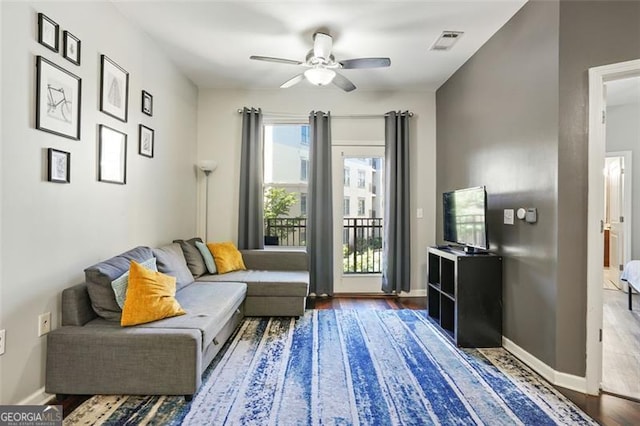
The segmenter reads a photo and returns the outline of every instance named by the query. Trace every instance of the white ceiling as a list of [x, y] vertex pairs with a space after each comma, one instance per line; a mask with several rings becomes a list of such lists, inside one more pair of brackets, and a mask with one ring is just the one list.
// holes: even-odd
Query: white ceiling
[[624, 79], [611, 81], [606, 83], [607, 89], [607, 106], [616, 106], [632, 104], [640, 104], [640, 77], [633, 77]]
[[[350, 0], [332, 1], [293, 0], [285, 1], [193, 1], [152, 1], [112, 0], [117, 9], [152, 38], [190, 79], [200, 88], [275, 88], [303, 70], [298, 66], [254, 61], [249, 59], [250, 54], [303, 60], [312, 45], [312, 34], [321, 28], [334, 36], [334, 56], [339, 60], [361, 57], [391, 57], [391, 68], [341, 71], [361, 90], [436, 90], [521, 8], [526, 0], [411, 1], [393, 0], [361, 1]], [[444, 29], [466, 32], [450, 52], [428, 51], [430, 46]]]

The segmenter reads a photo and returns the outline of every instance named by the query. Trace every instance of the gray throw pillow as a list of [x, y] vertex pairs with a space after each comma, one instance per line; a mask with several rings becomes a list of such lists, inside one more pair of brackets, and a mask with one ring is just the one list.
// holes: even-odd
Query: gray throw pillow
[[174, 240], [173, 243], [179, 243], [182, 250], [188, 267], [194, 279], [203, 275], [208, 271], [200, 251], [196, 246], [194, 242], [203, 242], [199, 237], [195, 237], [188, 240]]
[[85, 277], [87, 284], [87, 288], [93, 309], [99, 316], [107, 320], [120, 322], [121, 316], [121, 309], [117, 304], [111, 282], [121, 276], [129, 270], [131, 260], [141, 263], [153, 256], [151, 248], [140, 246], [112, 258], [99, 263], [85, 269]]
[[153, 253], [157, 260], [157, 267], [159, 272], [176, 277], [176, 291], [194, 282], [193, 276], [187, 265], [184, 255], [179, 243], [174, 243], [162, 247], [153, 249]]

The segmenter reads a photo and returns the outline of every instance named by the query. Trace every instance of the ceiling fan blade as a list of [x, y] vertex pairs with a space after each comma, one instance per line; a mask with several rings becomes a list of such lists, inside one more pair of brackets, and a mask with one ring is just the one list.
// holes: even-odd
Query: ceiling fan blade
[[280, 58], [261, 56], [257, 56], [253, 55], [255, 56], [250, 56], [250, 59], [255, 60], [271, 62], [272, 62], [295, 65], [301, 65], [303, 62], [300, 61]]
[[281, 85], [280, 88], [288, 88], [297, 84], [303, 80], [304, 78], [304, 74], [298, 74]]
[[339, 62], [343, 69], [353, 69], [372, 68], [389, 67], [391, 62], [389, 58], [359, 58], [355, 59], [352, 59], [340, 61]]
[[356, 89], [356, 86], [348, 79], [342, 75], [338, 73], [336, 73], [336, 74], [332, 81], [334, 84], [346, 92], [350, 92]]
[[329, 60], [331, 54], [332, 48], [332, 37], [324, 33], [318, 32], [314, 34], [314, 46], [313, 51], [315, 57], [324, 59]]

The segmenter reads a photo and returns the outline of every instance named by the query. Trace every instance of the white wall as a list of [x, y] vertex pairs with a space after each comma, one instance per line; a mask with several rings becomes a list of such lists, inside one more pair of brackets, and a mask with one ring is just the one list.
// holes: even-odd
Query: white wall
[[[264, 112], [296, 114], [304, 120], [311, 110], [331, 111], [332, 115], [365, 114], [381, 115], [391, 110], [409, 110], [416, 113], [412, 120], [411, 136], [412, 146], [411, 182], [412, 218], [412, 289], [425, 291], [426, 247], [435, 243], [435, 213], [437, 208], [435, 190], [435, 94], [430, 92], [377, 92], [360, 90], [347, 94], [333, 88], [311, 88], [303, 84], [294, 88], [267, 90], [200, 90], [198, 104], [198, 156], [199, 160], [214, 159], [220, 163], [219, 168], [210, 177], [208, 240], [237, 240], [240, 150], [241, 146], [241, 115], [236, 111], [244, 106], [261, 108]], [[384, 140], [384, 119], [336, 119], [332, 120], [333, 140]], [[416, 219], [416, 208], [424, 208], [424, 219]], [[204, 229], [204, 220], [199, 218], [200, 229]]]
[[632, 151], [632, 205], [631, 209], [632, 213], [632, 242], [631, 253], [632, 259], [640, 259], [640, 149], [640, 103], [607, 107], [606, 146], [607, 152], [626, 151]]
[[[2, 231], [0, 299], [0, 328], [6, 328], [7, 351], [0, 358], [0, 403], [41, 402], [43, 396], [46, 338], [37, 336], [37, 315], [50, 310], [54, 327], [60, 325], [60, 295], [63, 288], [83, 282], [83, 268], [139, 245], [157, 246], [177, 238], [194, 236], [196, 220], [196, 162], [197, 88], [176, 69], [147, 36], [135, 28], [108, 2], [2, 2], [2, 181], [1, 227]], [[41, 55], [82, 78], [81, 141], [71, 140], [34, 129], [36, 55]], [[127, 184], [123, 186], [97, 182], [97, 145], [96, 130], [98, 124], [105, 124], [128, 134], [127, 165]], [[106, 54], [130, 73], [128, 123], [123, 123], [99, 112], [99, 80], [100, 54]], [[37, 12], [42, 12], [79, 38], [82, 44], [81, 66], [76, 66], [37, 43]], [[71, 183], [67, 185], [46, 182], [46, 150], [49, 146], [71, 152]], [[138, 123], [143, 123], [155, 130], [155, 159], [138, 156]], [[153, 94], [154, 116], [149, 118], [140, 112], [142, 88]]]

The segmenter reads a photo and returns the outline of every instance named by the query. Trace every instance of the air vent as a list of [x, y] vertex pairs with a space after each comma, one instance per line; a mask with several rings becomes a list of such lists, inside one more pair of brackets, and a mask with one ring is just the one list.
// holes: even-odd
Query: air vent
[[464, 33], [460, 31], [444, 31], [432, 45], [429, 50], [444, 51], [450, 50], [453, 46]]

